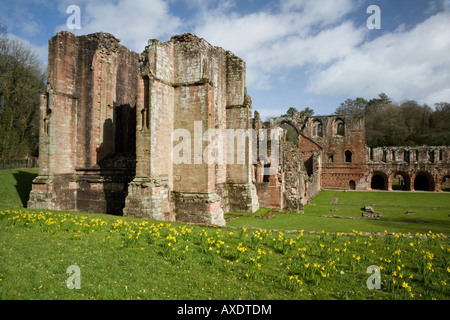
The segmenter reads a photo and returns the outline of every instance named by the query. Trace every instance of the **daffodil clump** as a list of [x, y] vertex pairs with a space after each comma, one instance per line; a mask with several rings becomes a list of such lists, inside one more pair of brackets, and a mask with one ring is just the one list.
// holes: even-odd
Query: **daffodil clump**
[[[270, 295], [272, 291], [283, 291], [283, 297], [312, 298], [319, 293], [330, 299], [354, 298], [389, 299], [449, 299], [448, 278], [450, 274], [450, 267], [448, 237], [430, 232], [422, 235], [399, 234], [395, 233], [366, 235], [356, 230], [349, 234], [320, 232], [316, 233], [301, 232], [297, 233], [244, 228], [216, 228], [174, 223], [121, 218], [108, 220], [70, 213], [6, 211], [0, 212], [0, 226], [3, 231], [24, 230], [29, 227], [51, 235], [63, 232], [69, 234], [71, 240], [84, 239], [96, 234], [96, 241], [105, 246], [116, 248], [118, 257], [133, 252], [144, 255], [155, 252], [161, 261], [153, 259], [149, 264], [164, 263], [165, 268], [181, 268], [190, 271], [204, 268], [204, 274], [198, 274], [199, 279], [209, 273], [217, 275], [217, 282], [224, 281], [223, 275], [233, 279], [235, 285], [245, 288], [254, 286]], [[367, 289], [366, 280], [370, 275], [365, 271], [372, 265], [379, 266], [381, 286], [379, 290]], [[5, 276], [4, 272], [0, 273], [0, 289]]]

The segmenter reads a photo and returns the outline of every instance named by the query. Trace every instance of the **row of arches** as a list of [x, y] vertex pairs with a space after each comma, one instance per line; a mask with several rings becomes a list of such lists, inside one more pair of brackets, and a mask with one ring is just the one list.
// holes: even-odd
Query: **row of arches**
[[370, 188], [373, 190], [393, 190], [416, 191], [450, 191], [448, 188], [444, 188], [450, 181], [450, 175], [445, 176], [439, 181], [435, 181], [435, 178], [430, 174], [426, 172], [420, 172], [411, 176], [405, 172], [398, 171], [390, 175], [389, 176], [382, 172], [374, 172], [370, 180]]

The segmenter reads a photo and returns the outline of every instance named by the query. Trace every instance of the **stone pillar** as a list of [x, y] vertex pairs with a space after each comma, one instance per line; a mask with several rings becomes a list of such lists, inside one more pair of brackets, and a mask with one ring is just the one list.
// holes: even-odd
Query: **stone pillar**
[[173, 69], [171, 65], [172, 47], [163, 45], [158, 41], [150, 41], [146, 51], [141, 56], [141, 69], [137, 81], [136, 141], [136, 176], [128, 187], [128, 194], [125, 201], [124, 216], [129, 216], [157, 220], [174, 221], [175, 217], [173, 213], [173, 204], [171, 199], [172, 181], [172, 147], [174, 96], [174, 87], [170, 84], [173, 80]]
[[229, 205], [231, 211], [248, 212], [254, 212], [259, 209], [259, 205], [257, 193], [252, 177], [252, 163], [253, 159], [252, 154], [253, 148], [252, 143], [257, 143], [252, 139], [257, 135], [253, 135], [251, 98], [246, 94], [246, 66], [244, 61], [234, 56], [227, 56], [227, 105], [226, 109], [227, 137], [227, 181], [229, 192]]
[[45, 95], [41, 97], [40, 114], [40, 155], [41, 159], [38, 177], [34, 181], [28, 204], [28, 208], [47, 209], [73, 209], [75, 205], [74, 173], [76, 162], [76, 137], [78, 100], [75, 83], [76, 78], [75, 71], [78, 54], [77, 48], [78, 38], [72, 34], [65, 31], [56, 35], [49, 43], [48, 83]]

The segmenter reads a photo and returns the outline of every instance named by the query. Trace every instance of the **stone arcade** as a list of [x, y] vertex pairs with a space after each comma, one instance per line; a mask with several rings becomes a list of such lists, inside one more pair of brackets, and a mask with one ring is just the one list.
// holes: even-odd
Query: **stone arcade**
[[[39, 150], [40, 154], [39, 176], [34, 180], [28, 208], [67, 210], [105, 213], [159, 220], [192, 222], [225, 225], [224, 214], [229, 211], [254, 212], [261, 206], [302, 213], [304, 205], [323, 188], [366, 190], [375, 189], [391, 190], [394, 181], [398, 180], [405, 190], [419, 190], [439, 191], [443, 182], [450, 177], [448, 147], [406, 147], [370, 149], [365, 146], [364, 119], [360, 117], [332, 116], [302, 117], [298, 114], [262, 122], [256, 111], [253, 119], [251, 99], [246, 92], [246, 63], [231, 53], [191, 34], [176, 35], [167, 42], [152, 40], [140, 55], [122, 46], [114, 36], [104, 33], [79, 36], [64, 31], [55, 35], [49, 42], [48, 83], [46, 93], [41, 97]], [[298, 145], [286, 140], [283, 124], [292, 126], [299, 135]], [[213, 130], [216, 136], [209, 139], [180, 139], [179, 130], [191, 137]], [[229, 138], [229, 130], [240, 133], [251, 133], [239, 149], [235, 137]], [[179, 156], [179, 143], [189, 146], [192, 151], [182, 155], [188, 160], [181, 163], [173, 160]], [[203, 152], [211, 145], [213, 152]]]

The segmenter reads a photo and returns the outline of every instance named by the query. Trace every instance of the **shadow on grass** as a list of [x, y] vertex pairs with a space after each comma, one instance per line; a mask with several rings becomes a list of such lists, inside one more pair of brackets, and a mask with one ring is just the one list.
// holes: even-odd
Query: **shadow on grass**
[[24, 171], [17, 171], [19, 172], [13, 173], [13, 175], [16, 181], [16, 183], [15, 187], [22, 203], [23, 207], [25, 208], [27, 207], [27, 203], [29, 199], [29, 195], [32, 189], [32, 184], [33, 180], [39, 175], [36, 173], [32, 173]]

